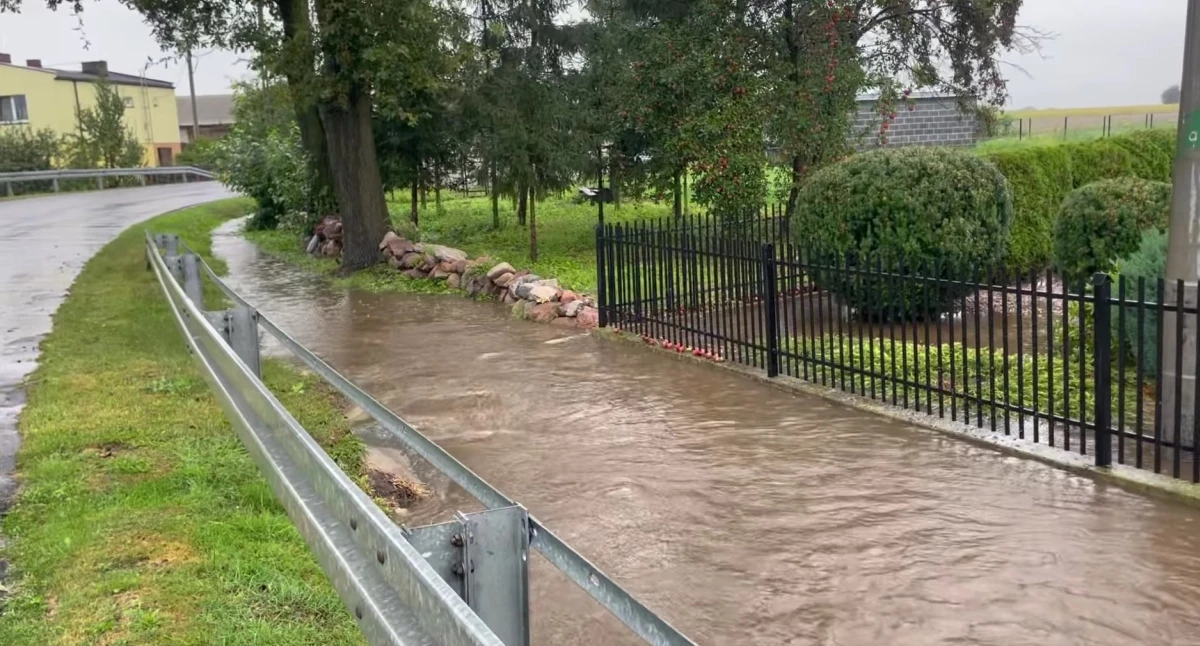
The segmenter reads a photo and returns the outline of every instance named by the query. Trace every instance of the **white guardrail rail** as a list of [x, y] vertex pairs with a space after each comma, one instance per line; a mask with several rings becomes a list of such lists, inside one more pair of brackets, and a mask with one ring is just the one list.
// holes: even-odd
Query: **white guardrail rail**
[[14, 194], [13, 185], [24, 182], [41, 181], [50, 181], [53, 192], [59, 192], [59, 180], [95, 179], [98, 189], [103, 189], [105, 178], [134, 176], [139, 178], [141, 184], [146, 185], [146, 177], [179, 176], [184, 183], [191, 178], [206, 180], [215, 179], [215, 175], [209, 171], [191, 166], [164, 166], [162, 167], [126, 168], [72, 169], [11, 172], [0, 173], [0, 183], [5, 184], [5, 193], [10, 197]]
[[[203, 260], [172, 235], [146, 234], [147, 267], [153, 270], [190, 350], [240, 438], [371, 645], [528, 645], [530, 640], [528, 570], [529, 549], [537, 551], [648, 644], [683, 645], [694, 643], [632, 596], [513, 501], [302, 346], [228, 287]], [[260, 327], [420, 456], [477, 499], [487, 510], [475, 513], [456, 513], [453, 521], [413, 529], [396, 525], [331, 459], [261, 381], [258, 331]], [[203, 304], [204, 278], [224, 293], [234, 306], [223, 311], [206, 311]]]

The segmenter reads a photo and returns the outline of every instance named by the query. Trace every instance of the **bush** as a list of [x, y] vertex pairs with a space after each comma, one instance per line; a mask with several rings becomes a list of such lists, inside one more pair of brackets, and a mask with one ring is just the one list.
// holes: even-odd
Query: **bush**
[[[899, 263], [928, 273], [936, 266], [941, 276], [959, 278], [975, 266], [991, 271], [1006, 257], [1012, 216], [1012, 204], [1008, 183], [992, 163], [966, 152], [946, 149], [905, 148], [866, 152], [815, 172], [801, 189], [796, 212], [795, 234], [801, 247], [837, 257], [852, 266]], [[872, 317], [926, 316], [938, 313], [963, 293], [957, 288], [945, 286], [929, 296], [927, 309], [925, 289], [919, 283], [906, 290], [873, 289], [845, 271], [815, 278], [820, 284], [840, 295], [847, 304]]]
[[[215, 169], [222, 182], [235, 190], [255, 199], [259, 209], [248, 225], [250, 229], [275, 229], [284, 215], [308, 210], [312, 200], [312, 183], [308, 164], [300, 143], [298, 127], [293, 124], [287, 127], [275, 128], [262, 135], [249, 129], [238, 126], [219, 142], [214, 159]], [[293, 217], [288, 220], [294, 222], [307, 219]]]
[[183, 150], [177, 158], [177, 164], [187, 166], [193, 166], [206, 169], [212, 169], [215, 164], [220, 144], [218, 139], [199, 139], [186, 145]]
[[1112, 271], [1115, 261], [1137, 250], [1145, 230], [1165, 230], [1168, 224], [1171, 196], [1171, 184], [1132, 178], [1124, 178], [1097, 182], [1074, 191], [1064, 200], [1054, 231], [1055, 263], [1060, 271], [1077, 279], [1094, 273]]
[[1111, 139], [1112, 143], [1125, 149], [1131, 155], [1133, 176], [1152, 181], [1170, 182], [1175, 151], [1175, 139], [1171, 131], [1157, 130], [1142, 130]]
[[1110, 139], [1099, 139], [1088, 141], [1067, 143], [1061, 146], [1071, 158], [1072, 188], [1079, 188], [1101, 180], [1135, 176], [1135, 165], [1133, 155], [1127, 150]]
[[1011, 275], [1025, 275], [1045, 268], [1051, 263], [1053, 256], [1052, 238], [1056, 219], [1063, 200], [1071, 189], [1072, 181], [1070, 156], [1061, 146], [1042, 146], [1014, 149], [995, 153], [987, 157], [1007, 179], [1012, 193], [1013, 211], [1009, 254], [1004, 263], [1004, 273]]
[[[1135, 301], [1139, 298], [1138, 287], [1139, 278], [1145, 278], [1145, 297], [1148, 302], [1159, 302], [1158, 279], [1165, 277], [1168, 235], [1165, 231], [1153, 229], [1144, 233], [1137, 250], [1116, 264], [1116, 273], [1126, 280], [1126, 301]], [[1137, 308], [1127, 308], [1125, 316], [1125, 323], [1123, 334], [1118, 319], [1119, 307], [1113, 307], [1112, 328], [1114, 336], [1120, 336], [1135, 365], [1139, 355], [1144, 356], [1144, 371], [1151, 378], [1158, 373], [1158, 356], [1157, 315], [1154, 308], [1143, 308], [1143, 335], [1138, 335]]]

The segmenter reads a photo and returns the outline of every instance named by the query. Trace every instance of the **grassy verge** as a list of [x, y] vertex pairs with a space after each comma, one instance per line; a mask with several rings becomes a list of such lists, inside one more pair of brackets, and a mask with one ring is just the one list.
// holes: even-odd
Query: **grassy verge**
[[[152, 274], [144, 270], [143, 225], [126, 231], [88, 263], [55, 317], [54, 329], [43, 343], [41, 364], [30, 380], [28, 403], [19, 425], [24, 440], [17, 460], [22, 489], [4, 524], [12, 570], [7, 597], [0, 601], [0, 644], [352, 644], [363, 643], [353, 622], [233, 432], [189, 356]], [[361, 476], [362, 446], [350, 432], [333, 392], [281, 362], [266, 361], [263, 378], [304, 425], [350, 473]], [[157, 232], [177, 232], [198, 252], [209, 256], [211, 228], [248, 209], [244, 200], [229, 200], [161, 216], [145, 225]]]

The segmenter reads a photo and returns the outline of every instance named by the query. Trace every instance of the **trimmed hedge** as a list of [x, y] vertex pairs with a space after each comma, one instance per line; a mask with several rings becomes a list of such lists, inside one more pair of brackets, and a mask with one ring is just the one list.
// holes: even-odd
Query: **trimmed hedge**
[[1135, 176], [1133, 155], [1127, 150], [1110, 139], [1099, 139], [1088, 141], [1067, 143], [1060, 146], [1069, 154], [1071, 160], [1072, 188], [1079, 188], [1101, 180]]
[[1112, 270], [1116, 261], [1136, 251], [1141, 243], [1143, 232], [1149, 230], [1165, 230], [1168, 223], [1171, 198], [1171, 184], [1127, 177], [1120, 179], [1100, 181], [1073, 191], [1064, 201], [1054, 230], [1055, 263], [1060, 271], [1074, 277], [1084, 277], [1096, 271], [1107, 272]]
[[1099, 181], [1130, 177], [1149, 181], [1170, 182], [1176, 143], [1174, 131], [1164, 129], [1139, 131], [1106, 139], [1018, 148], [991, 153], [986, 157], [999, 168], [1009, 182], [1013, 197], [1014, 214], [1010, 252], [1004, 263], [1004, 270], [1009, 276], [1024, 275], [1045, 269], [1056, 259], [1054, 233], [1063, 200], [1073, 190]]
[[[1006, 256], [1012, 216], [1012, 201], [1007, 181], [991, 162], [964, 151], [930, 148], [904, 148], [867, 151], [820, 170], [807, 180], [799, 194], [794, 232], [801, 247], [834, 257], [852, 266], [880, 262], [886, 265], [899, 264], [928, 274], [936, 266], [944, 277], [960, 277], [976, 266], [989, 271], [997, 268]], [[840, 295], [848, 305], [882, 320], [899, 316], [925, 316], [938, 313], [960, 294], [958, 287], [947, 286], [930, 299], [920, 284], [904, 290], [875, 290], [850, 272], [832, 272], [815, 275], [816, 282]]]
[[1131, 154], [1133, 161], [1133, 175], [1142, 179], [1165, 182], [1171, 182], [1173, 160], [1176, 150], [1175, 132], [1167, 130], [1143, 130], [1112, 138], [1113, 143], [1124, 148]]
[[1070, 191], [1072, 183], [1071, 160], [1067, 151], [1057, 145], [1016, 149], [994, 153], [988, 157], [1008, 180], [1012, 195], [1014, 213], [1008, 256], [1004, 263], [1006, 273], [1013, 275], [1026, 275], [1050, 265], [1053, 259], [1052, 241], [1055, 221], [1063, 200]]

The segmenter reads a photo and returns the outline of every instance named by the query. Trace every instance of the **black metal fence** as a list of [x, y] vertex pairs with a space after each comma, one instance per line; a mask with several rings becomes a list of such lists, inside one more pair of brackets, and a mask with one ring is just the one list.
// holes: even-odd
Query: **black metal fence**
[[1195, 284], [1158, 279], [1094, 276], [1087, 280], [1067, 280], [1049, 273], [1006, 283], [979, 271], [954, 272], [939, 266], [908, 267], [878, 259], [826, 258], [790, 243], [788, 218], [772, 209], [744, 222], [725, 223], [698, 216], [597, 227], [600, 323], [642, 335], [646, 342], [717, 361], [729, 361], [764, 370], [770, 377], [785, 375], [1095, 458], [1096, 465], [1128, 464], [1200, 483], [1200, 381], [1192, 377], [1200, 363]]

